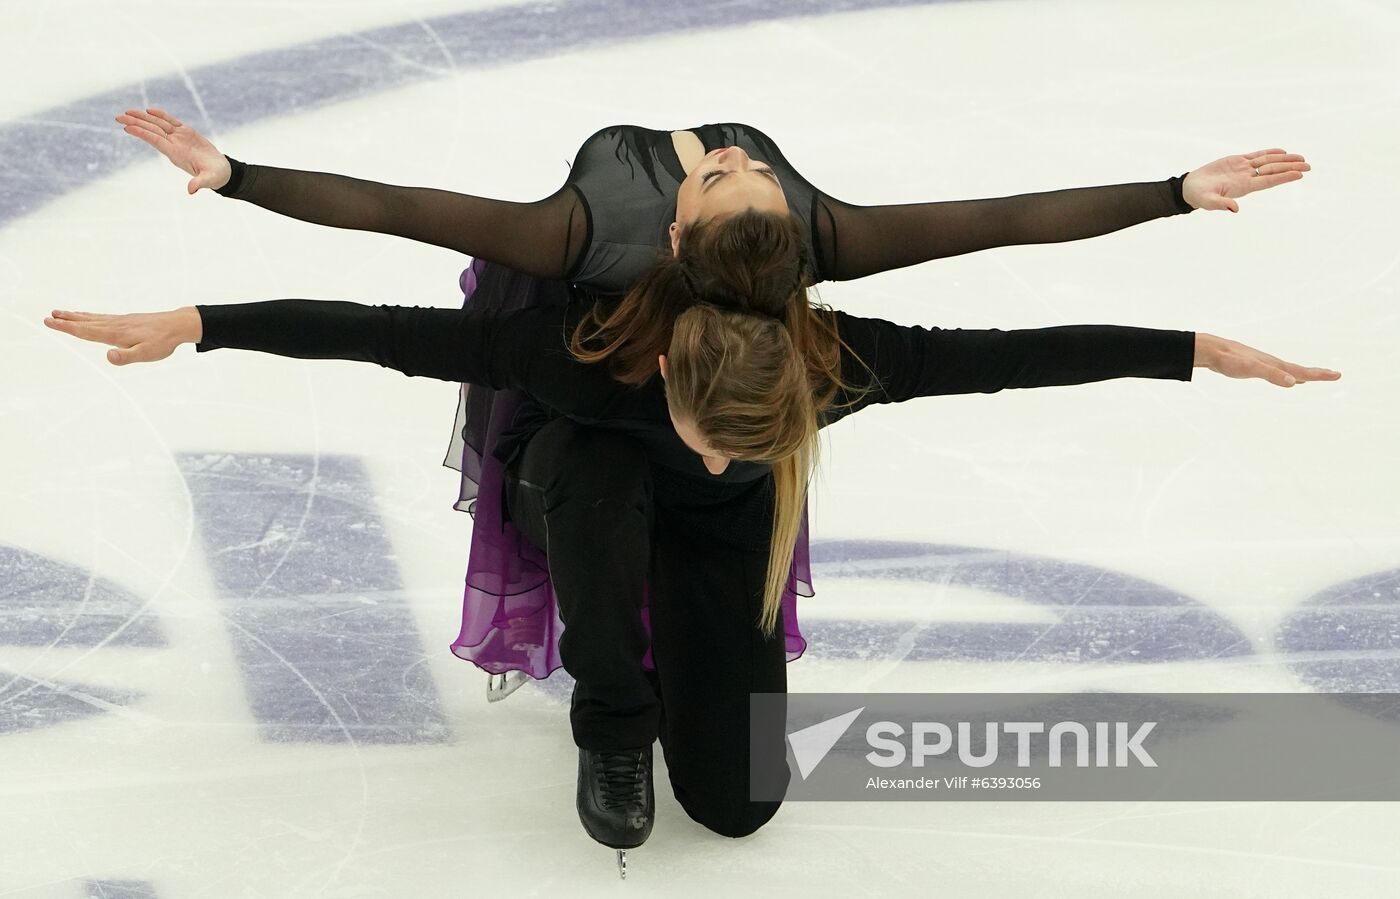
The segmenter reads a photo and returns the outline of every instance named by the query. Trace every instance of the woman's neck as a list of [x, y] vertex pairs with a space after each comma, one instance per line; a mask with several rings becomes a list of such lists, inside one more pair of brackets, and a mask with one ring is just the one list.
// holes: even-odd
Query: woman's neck
[[696, 167], [706, 154], [704, 146], [700, 139], [692, 131], [676, 131], [671, 133], [674, 149], [685, 173], [688, 175]]

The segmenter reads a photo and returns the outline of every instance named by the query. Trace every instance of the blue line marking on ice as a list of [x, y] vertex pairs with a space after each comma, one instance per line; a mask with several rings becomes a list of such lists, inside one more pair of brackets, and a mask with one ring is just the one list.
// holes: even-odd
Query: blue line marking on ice
[[395, 555], [378, 514], [373, 486], [358, 459], [337, 456], [204, 454], [179, 454], [177, 460], [191, 494], [196, 522], [225, 610], [249, 702], [263, 739], [272, 742], [420, 743], [442, 741], [449, 736], [418, 629], [402, 591]]
[[167, 644], [156, 618], [142, 610], [142, 601], [122, 588], [81, 568], [16, 547], [0, 545], [0, 579], [5, 603], [0, 621], [0, 646], [55, 647], [93, 647], [97, 645], [159, 647]]
[[153, 884], [147, 881], [129, 880], [94, 880], [85, 881], [85, 899], [157, 899], [158, 895]]
[[70, 723], [132, 706], [146, 697], [140, 692], [85, 685], [71, 682], [45, 680], [0, 669], [0, 736]]
[[1400, 569], [1387, 569], [1329, 587], [1305, 601], [1280, 624], [1276, 643], [1301, 681], [1319, 692], [1400, 693]]
[[1156, 663], [1233, 657], [1253, 654], [1249, 639], [1221, 615], [1197, 601], [1155, 583], [1096, 566], [990, 548], [881, 541], [821, 541], [810, 547], [814, 579], [819, 584], [834, 577], [905, 581], [967, 588], [1008, 596], [1056, 612], [1054, 625], [1016, 623], [825, 620], [813, 623], [808, 648], [817, 657], [876, 660], [887, 655], [907, 635], [917, 630], [913, 643], [899, 647], [900, 657], [908, 661], [943, 660]]
[[[1235, 658], [1255, 654], [1249, 639], [1226, 618], [1197, 601], [1155, 583], [1096, 566], [990, 548], [891, 541], [835, 540], [811, 542], [813, 581], [818, 592], [836, 579], [871, 580], [867, 590], [877, 595], [883, 581], [906, 581], [920, 584], [963, 587], [1009, 597], [1054, 611], [1057, 620], [1051, 624], [964, 621], [944, 622], [892, 619], [875, 620], [802, 617], [802, 628], [812, 659], [878, 662], [897, 656], [901, 661], [1045, 662], [1139, 664]], [[535, 682], [536, 689], [561, 702], [569, 701], [573, 680], [559, 670], [545, 681]]]

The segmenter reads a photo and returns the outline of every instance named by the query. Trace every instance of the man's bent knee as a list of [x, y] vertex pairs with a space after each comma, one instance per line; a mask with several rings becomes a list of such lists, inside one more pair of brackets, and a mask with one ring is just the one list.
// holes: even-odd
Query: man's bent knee
[[781, 806], [781, 801], [746, 802], [728, 807], [697, 807], [682, 800], [682, 806], [693, 820], [715, 833], [732, 838], [746, 837], [754, 833], [771, 820]]

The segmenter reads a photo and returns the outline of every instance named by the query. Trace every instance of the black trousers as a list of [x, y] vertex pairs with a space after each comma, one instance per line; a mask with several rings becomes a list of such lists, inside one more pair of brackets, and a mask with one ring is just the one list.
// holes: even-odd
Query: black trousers
[[[781, 803], [749, 801], [750, 766], [769, 783], [787, 784], [783, 722], [761, 722], [758, 757], [751, 757], [749, 693], [786, 693], [786, 673], [781, 620], [773, 637], [765, 637], [758, 627], [769, 548], [737, 548], [687, 530], [684, 513], [655, 506], [648, 460], [639, 444], [627, 435], [558, 418], [534, 435], [509, 468], [505, 484], [507, 511], [516, 528], [546, 553], [564, 627], [559, 648], [564, 667], [577, 680], [570, 715], [576, 745], [591, 749], [641, 747], [660, 739], [675, 796], [692, 818], [717, 833], [736, 837], [753, 833], [774, 815]], [[641, 667], [648, 643], [639, 612], [647, 583], [654, 673]]]

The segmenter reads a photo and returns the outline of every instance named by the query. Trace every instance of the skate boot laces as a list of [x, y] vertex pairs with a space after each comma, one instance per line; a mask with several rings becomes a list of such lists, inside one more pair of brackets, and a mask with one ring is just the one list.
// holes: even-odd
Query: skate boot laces
[[644, 760], [644, 750], [624, 750], [620, 751], [601, 751], [595, 753], [592, 760], [594, 777], [599, 789], [600, 802], [603, 808], [611, 810], [630, 805], [641, 805], [645, 803], [646, 774]]

